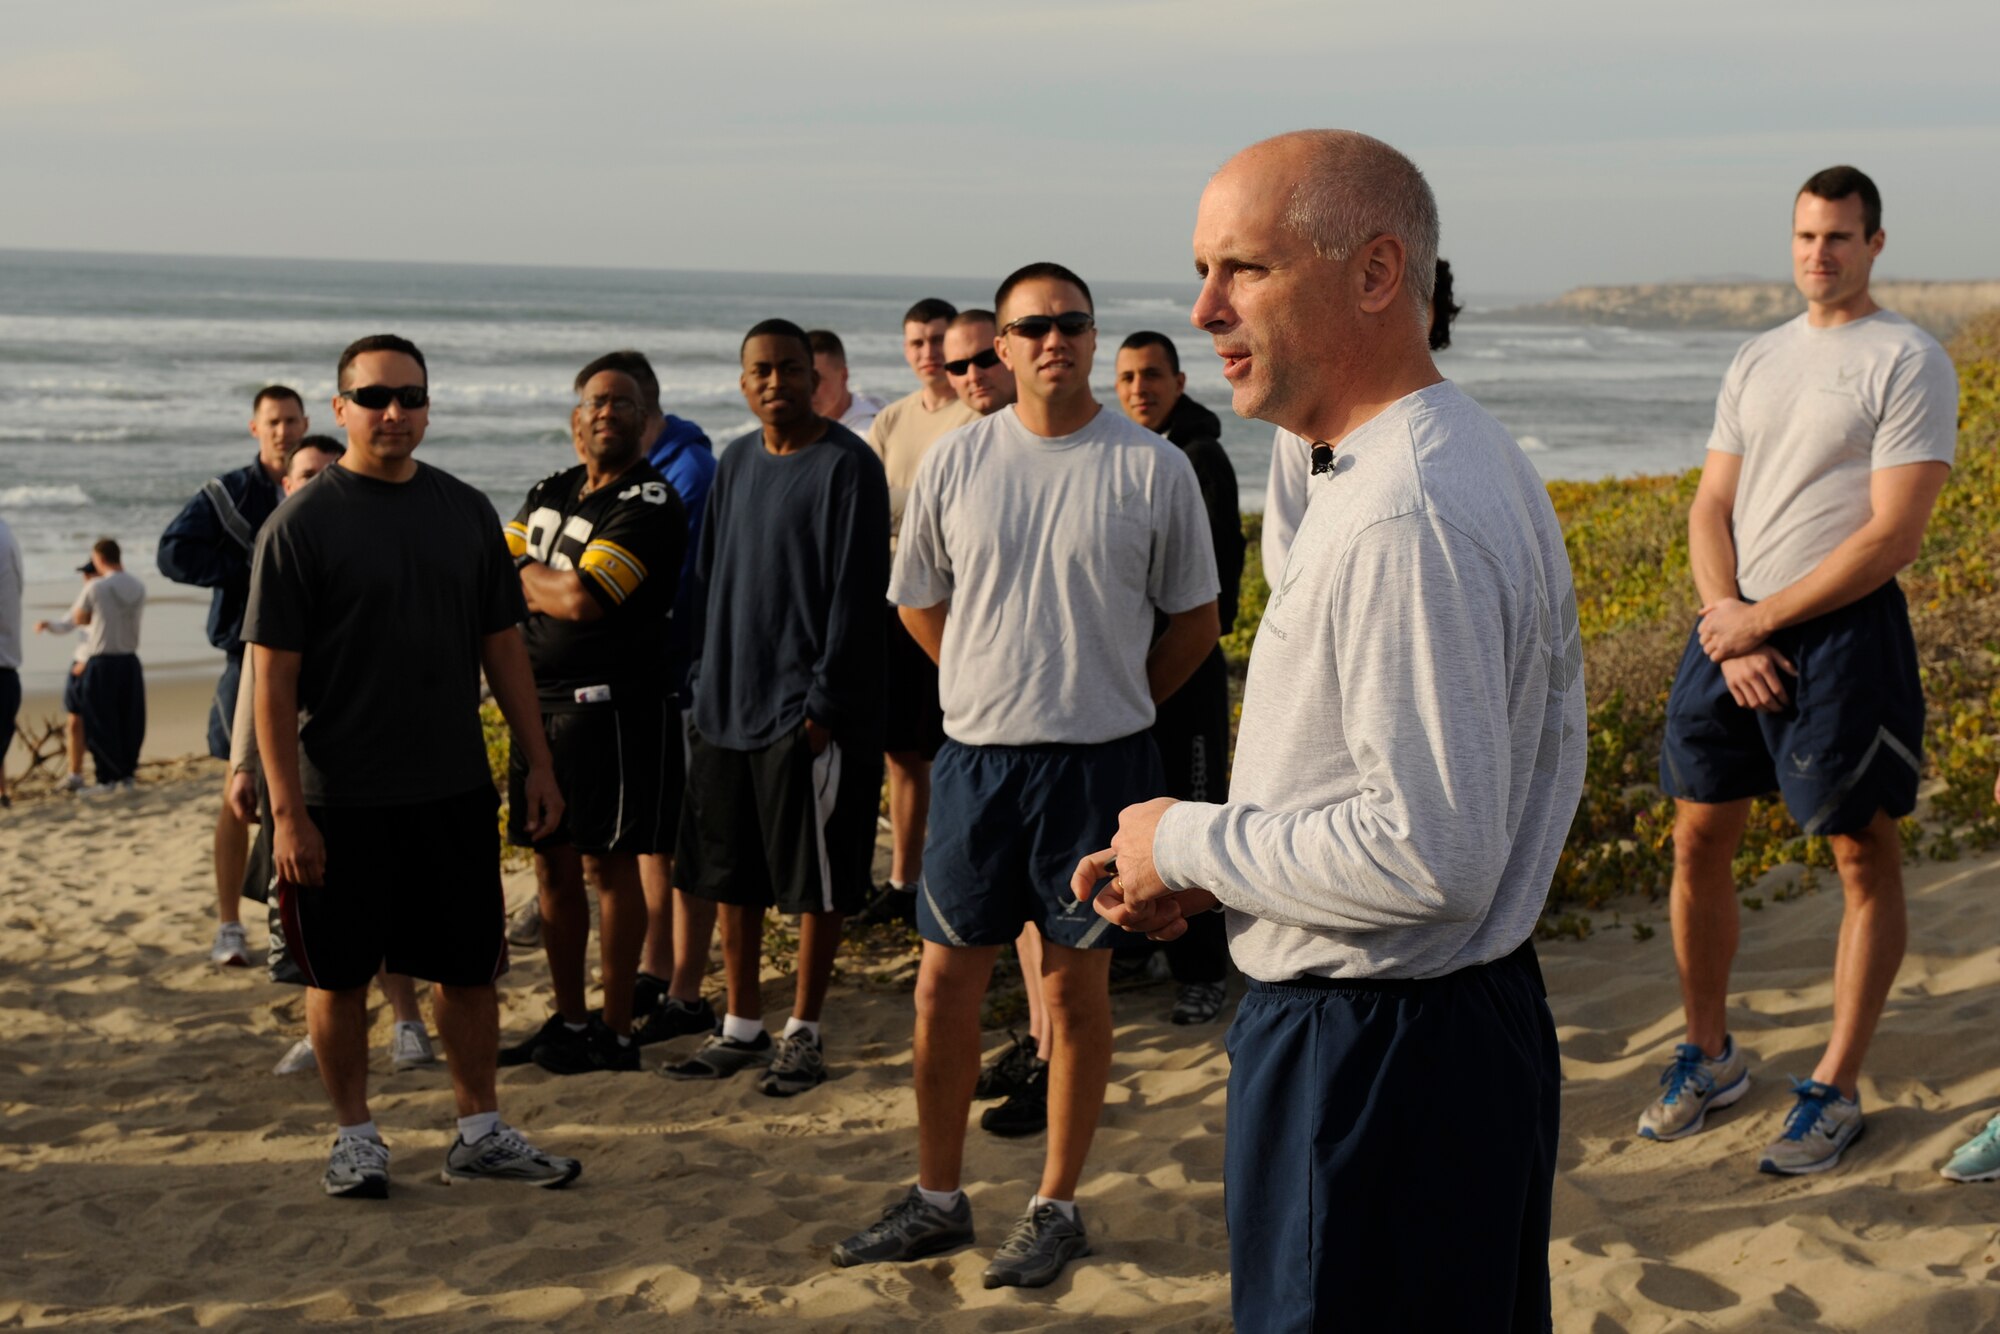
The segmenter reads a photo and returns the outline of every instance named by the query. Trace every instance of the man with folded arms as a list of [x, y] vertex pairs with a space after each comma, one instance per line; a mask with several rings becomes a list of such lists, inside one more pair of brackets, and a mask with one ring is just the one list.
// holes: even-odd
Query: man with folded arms
[[[1068, 892], [1069, 873], [1124, 806], [1161, 787], [1161, 766], [1149, 733], [1157, 701], [1178, 689], [1217, 642], [1217, 576], [1195, 473], [1177, 447], [1095, 402], [1088, 383], [1095, 343], [1093, 303], [1084, 281], [1057, 263], [1019, 268], [995, 294], [1002, 358], [1017, 377], [1018, 402], [938, 441], [916, 475], [890, 590], [913, 637], [939, 664], [946, 724], [917, 911], [923, 946], [916, 997], [915, 1070], [919, 1125], [918, 1182], [873, 1225], [833, 1248], [835, 1264], [913, 1260], [973, 1241], [972, 1207], [960, 1188], [966, 1119], [979, 1074], [979, 1009], [999, 950], [1033, 922], [1043, 937], [1042, 998], [1049, 1011], [1048, 1144], [1038, 1190], [983, 1274], [986, 1286], [1045, 1286], [1091, 1247], [1075, 1194], [1102, 1106], [1113, 1044], [1108, 980], [1113, 934]], [[1169, 621], [1156, 639], [1155, 612]]]
[[1364, 134], [1312, 130], [1262, 142], [1234, 157], [1205, 188], [1193, 244], [1203, 286], [1191, 317], [1221, 355], [1236, 411], [1300, 433], [1327, 459], [1291, 549], [1292, 579], [1271, 597], [1253, 649], [1229, 801], [1217, 804], [1156, 799], [1121, 812], [1110, 850], [1082, 861], [1071, 887], [1113, 922], [1165, 938], [1221, 902], [1235, 961], [1250, 982], [1232, 1027], [1225, 1179], [1235, 1326], [1242, 1331], [1386, 1330], [1545, 1331], [1551, 1326], [1547, 1257], [1558, 1116], [1558, 1048], [1530, 940], [1581, 793], [1586, 751], [1581, 637], [1562, 535], [1542, 480], [1503, 428], [1435, 370], [1425, 341], [1439, 221], [1429, 184], [1405, 156]]
[[438, 1028], [447, 1050], [459, 1121], [442, 1169], [445, 1181], [504, 1180], [557, 1188], [576, 1178], [582, 1164], [543, 1153], [500, 1119], [494, 1085], [499, 1026], [495, 981], [508, 967], [494, 790], [479, 717], [481, 671], [527, 760], [521, 820], [531, 837], [545, 837], [561, 825], [562, 807], [519, 624], [528, 615], [497, 516], [480, 492], [413, 457], [428, 424], [427, 370], [418, 347], [386, 333], [352, 343], [339, 358], [333, 412], [349, 438], [343, 458], [277, 511], [258, 537], [244, 638], [254, 646], [256, 730], [270, 795], [276, 888], [286, 941], [306, 979], [309, 1032], [339, 1128], [322, 1185], [329, 1196], [386, 1197], [389, 1156], [367, 1106], [366, 987], [381, 967], [433, 981]]

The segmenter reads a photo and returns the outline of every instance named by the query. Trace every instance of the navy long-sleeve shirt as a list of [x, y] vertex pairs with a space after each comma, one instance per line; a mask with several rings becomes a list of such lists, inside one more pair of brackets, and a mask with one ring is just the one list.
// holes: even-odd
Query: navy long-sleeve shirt
[[689, 610], [701, 620], [692, 675], [695, 725], [708, 742], [736, 750], [761, 749], [813, 718], [845, 743], [874, 743], [882, 727], [884, 650], [882, 606], [888, 579], [888, 489], [881, 463], [858, 436], [831, 422], [824, 438], [796, 453], [776, 456], [765, 449], [760, 428], [737, 439], [722, 453], [708, 498]]
[[252, 555], [259, 530], [281, 500], [279, 488], [271, 480], [258, 459], [210, 481], [189, 501], [162, 534], [157, 553], [158, 569], [171, 581], [213, 589], [207, 632], [211, 645], [233, 656], [243, 651], [240, 633], [250, 586]]

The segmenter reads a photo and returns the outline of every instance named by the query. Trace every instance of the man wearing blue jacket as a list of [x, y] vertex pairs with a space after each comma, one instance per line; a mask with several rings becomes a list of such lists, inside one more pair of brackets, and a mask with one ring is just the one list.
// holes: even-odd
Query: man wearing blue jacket
[[[240, 631], [249, 592], [252, 554], [258, 531], [281, 499], [280, 483], [291, 454], [309, 428], [300, 396], [290, 387], [273, 384], [257, 392], [248, 429], [259, 445], [253, 462], [208, 481], [173, 520], [160, 538], [157, 559], [159, 571], [172, 581], [213, 589], [207, 632], [210, 643], [225, 653], [225, 665], [217, 686], [208, 724], [209, 754], [227, 761], [244, 649]], [[250, 961], [239, 908], [249, 832], [230, 810], [226, 793], [219, 806], [213, 846], [218, 906], [218, 930], [209, 957], [217, 965], [243, 967]]]

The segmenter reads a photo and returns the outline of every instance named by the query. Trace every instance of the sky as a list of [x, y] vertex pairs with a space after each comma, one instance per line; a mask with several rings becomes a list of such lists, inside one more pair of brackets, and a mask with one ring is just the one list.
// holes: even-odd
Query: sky
[[1355, 5], [1339, 0], [1084, 0], [995, 3], [595, 0], [0, 0], [0, 247], [833, 273], [991, 274], [1030, 259], [1058, 259], [1090, 277], [1174, 282], [1190, 277], [1189, 234], [1203, 181], [1233, 151], [1268, 134], [1313, 125], [1366, 130], [1412, 155], [1438, 191], [1448, 256], [1469, 295], [1549, 295], [1577, 284], [1788, 275], [1789, 199], [1807, 174], [1845, 160], [1873, 174], [1885, 197], [1884, 278], [2000, 277], [2000, 99], [1993, 77], [2000, 4], [1929, 0], [1693, 0], [1646, 6], [1542, 0]]

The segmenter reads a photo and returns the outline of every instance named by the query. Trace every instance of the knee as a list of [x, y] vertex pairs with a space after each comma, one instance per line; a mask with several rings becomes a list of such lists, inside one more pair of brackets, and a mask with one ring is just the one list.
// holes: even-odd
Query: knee
[[1676, 868], [1684, 870], [1709, 870], [1719, 867], [1726, 868], [1735, 855], [1739, 839], [1734, 829], [1720, 827], [1708, 818], [1684, 816], [1676, 821], [1673, 834], [1673, 851]]
[[1043, 1001], [1053, 1023], [1060, 1028], [1075, 1028], [1108, 1021], [1110, 1009], [1107, 979], [1091, 969], [1051, 972], [1043, 974], [1041, 991]]
[[934, 965], [928, 957], [920, 968], [915, 993], [915, 1005], [920, 1014], [935, 1019], [976, 1010], [984, 990], [984, 979], [973, 976], [969, 970], [953, 966], [949, 960]]

